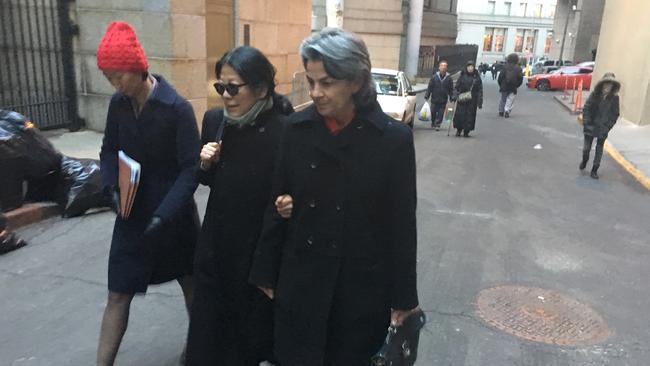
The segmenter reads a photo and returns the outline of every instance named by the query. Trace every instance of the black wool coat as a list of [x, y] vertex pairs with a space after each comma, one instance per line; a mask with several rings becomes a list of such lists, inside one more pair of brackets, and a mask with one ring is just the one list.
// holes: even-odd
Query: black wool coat
[[[193, 194], [197, 186], [195, 175], [199, 153], [199, 136], [192, 106], [183, 98], [160, 76], [154, 76], [158, 83], [140, 114], [136, 117], [130, 99], [120, 92], [114, 94], [109, 106], [105, 131], [100, 154], [102, 176], [105, 192], [118, 185], [118, 151], [122, 150], [141, 164], [141, 175], [138, 189], [132, 211], [128, 219], [116, 218], [109, 257], [108, 284], [109, 290], [122, 293], [145, 292], [148, 284], [166, 282], [192, 273], [193, 254], [199, 230], [199, 218]], [[164, 222], [163, 230], [155, 237], [145, 238], [143, 233], [152, 216], [160, 216]]]
[[[613, 80], [600, 80], [588, 98], [583, 109], [583, 131], [585, 135], [597, 138], [607, 138], [610, 130], [614, 127], [620, 114], [620, 106], [619, 97], [617, 94], [620, 88], [620, 82]], [[603, 97], [603, 84], [610, 81], [613, 85], [613, 90], [611, 95]]]
[[475, 129], [477, 110], [478, 106], [482, 107], [483, 101], [483, 90], [482, 81], [479, 73], [475, 71], [471, 74], [469, 74], [464, 70], [456, 83], [455, 90], [455, 99], [462, 93], [471, 91], [472, 95], [472, 100], [464, 103], [458, 102], [456, 108], [454, 119], [454, 128], [469, 131], [471, 131]]
[[[224, 124], [219, 162], [207, 171], [199, 170], [199, 182], [210, 187], [210, 193], [200, 238], [196, 253], [194, 278], [196, 288], [191, 316], [186, 365], [243, 365], [257, 365], [262, 361], [272, 359], [272, 302], [257, 288], [248, 283], [251, 260], [261, 230], [265, 210], [270, 201], [273, 168], [283, 129], [286, 124], [285, 118], [273, 109], [260, 114], [253, 126], [238, 127]], [[203, 122], [201, 138], [203, 144], [214, 142], [223, 120], [223, 109], [214, 109], [206, 112]]]
[[294, 197], [293, 212], [290, 220], [280, 220], [274, 205], [269, 205], [250, 276], [251, 284], [275, 289], [275, 353], [283, 366], [302, 365], [319, 366], [327, 360], [344, 365], [367, 365], [371, 356], [381, 345], [390, 320], [390, 309], [412, 309], [418, 305], [416, 285], [416, 179], [413, 137], [409, 128], [385, 115], [376, 101], [369, 108], [359, 111], [351, 123], [335, 135], [330, 132], [314, 106], [292, 115], [281, 146], [272, 197], [286, 193]]

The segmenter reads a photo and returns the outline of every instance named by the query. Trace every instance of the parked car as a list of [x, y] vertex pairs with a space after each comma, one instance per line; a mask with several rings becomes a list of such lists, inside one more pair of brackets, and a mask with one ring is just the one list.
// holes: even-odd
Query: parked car
[[585, 67], [592, 68], [592, 70], [595, 66], [595, 62], [593, 61], [585, 61], [587, 62], [582, 62], [577, 64], [576, 66], [579, 67]]
[[563, 66], [574, 65], [571, 61], [566, 60], [562, 62], [558, 60], [540, 60], [533, 65], [531, 71], [531, 75], [543, 74], [547, 74], [553, 71], [558, 69]]
[[582, 80], [583, 82], [583, 89], [590, 89], [593, 69], [588, 67], [566, 66], [547, 74], [541, 74], [535, 75], [529, 78], [527, 84], [528, 88], [535, 88], [540, 91], [544, 91], [562, 89], [567, 85], [571, 88], [575, 79], [576, 85]]
[[404, 123], [412, 127], [416, 113], [416, 95], [408, 79], [403, 72], [397, 70], [373, 68], [372, 71], [373, 79], [375, 83], [378, 96], [378, 101], [383, 111], [391, 117]]

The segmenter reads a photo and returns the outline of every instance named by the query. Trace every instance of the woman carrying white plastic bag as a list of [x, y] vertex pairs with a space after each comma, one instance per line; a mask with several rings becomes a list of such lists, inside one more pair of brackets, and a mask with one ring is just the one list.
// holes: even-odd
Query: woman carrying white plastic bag
[[429, 103], [425, 101], [419, 113], [419, 120], [424, 121], [430, 121], [431, 116], [431, 112]]

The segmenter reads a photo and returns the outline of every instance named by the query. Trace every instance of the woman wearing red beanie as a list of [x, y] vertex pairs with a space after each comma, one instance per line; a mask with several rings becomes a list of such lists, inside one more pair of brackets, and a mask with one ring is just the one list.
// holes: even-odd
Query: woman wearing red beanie
[[[97, 50], [98, 67], [116, 90], [110, 102], [103, 142], [100, 154], [104, 191], [111, 200], [117, 213], [110, 250], [108, 270], [108, 299], [102, 322], [97, 358], [97, 365], [113, 365], [118, 349], [127, 326], [130, 304], [135, 294], [146, 292], [148, 285], [177, 280], [182, 289], [188, 309], [191, 303], [192, 293], [191, 277], [194, 249], [200, 228], [198, 214], [193, 194], [197, 186], [195, 176], [200, 148], [200, 141], [193, 110], [189, 102], [182, 97], [160, 76], [149, 74], [146, 56], [131, 26], [124, 22], [117, 21], [110, 24]], [[141, 164], [141, 174], [137, 194], [128, 218], [120, 216], [118, 182], [118, 154], [120, 150]]]

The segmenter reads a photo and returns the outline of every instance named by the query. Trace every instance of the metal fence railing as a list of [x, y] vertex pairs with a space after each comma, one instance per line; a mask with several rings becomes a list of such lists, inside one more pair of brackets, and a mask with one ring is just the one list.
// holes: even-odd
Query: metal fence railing
[[76, 30], [69, 17], [69, 0], [0, 0], [0, 109], [14, 110], [27, 116], [41, 129], [65, 127], [78, 129], [80, 121], [77, 115], [77, 105], [72, 43], [72, 38]]

